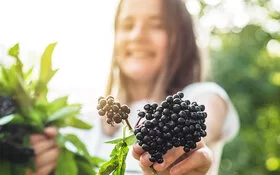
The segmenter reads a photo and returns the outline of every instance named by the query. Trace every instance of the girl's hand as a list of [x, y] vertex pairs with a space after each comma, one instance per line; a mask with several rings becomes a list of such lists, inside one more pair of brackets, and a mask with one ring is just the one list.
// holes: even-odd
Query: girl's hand
[[58, 133], [58, 132], [57, 128], [53, 127], [49, 127], [44, 130], [44, 134], [32, 134], [30, 138], [31, 144], [35, 152], [35, 161], [36, 173], [29, 170], [27, 170], [27, 175], [47, 175], [53, 171], [55, 169], [56, 165], [56, 161], [59, 154], [59, 149], [56, 144], [55, 138]]
[[181, 147], [177, 148], [173, 148], [166, 153], [163, 157], [165, 161], [161, 164], [149, 162], [149, 153], [145, 152], [139, 145], [134, 145], [133, 150], [133, 156], [138, 160], [141, 167], [144, 175], [154, 175], [153, 169], [149, 166], [153, 165], [154, 170], [156, 170], [158, 175], [168, 175], [166, 174], [175, 175], [181, 175], [185, 174], [190, 175], [206, 175], [212, 163], [212, 155], [210, 149], [202, 142], [197, 143], [197, 147], [193, 150], [192, 149], [189, 153], [185, 153]]

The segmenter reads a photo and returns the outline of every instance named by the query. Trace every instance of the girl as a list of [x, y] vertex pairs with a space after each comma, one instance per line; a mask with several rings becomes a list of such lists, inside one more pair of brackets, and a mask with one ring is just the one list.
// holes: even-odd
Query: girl
[[[174, 174], [203, 175], [208, 172], [213, 175], [218, 173], [218, 167], [223, 145], [235, 135], [239, 129], [239, 125], [236, 112], [224, 90], [215, 83], [208, 82], [204, 82], [202, 66], [202, 62], [196, 42], [191, 17], [186, 8], [184, 3], [180, 0], [121, 0], [117, 10], [115, 21], [115, 39], [114, 52], [111, 65], [111, 71], [109, 76], [106, 94], [115, 96], [121, 103], [130, 105], [132, 111], [130, 121], [133, 125], [137, 119], [137, 109], [141, 109], [144, 104], [151, 101], [158, 102], [162, 101], [167, 95], [173, 94], [180, 90], [184, 92], [186, 98], [205, 105], [208, 114], [207, 121], [207, 135], [204, 141], [199, 142], [196, 149], [187, 154], [183, 153], [182, 148], [171, 149], [164, 157], [164, 164], [159, 164], [150, 162], [148, 153], [145, 153], [139, 146], [135, 145], [127, 158], [127, 170], [126, 174], [151, 174], [153, 173], [149, 167], [153, 165], [154, 169], [160, 174]], [[79, 138], [84, 137], [87, 145], [92, 154], [104, 158], [108, 158], [113, 145], [103, 143], [114, 138], [121, 137], [121, 131], [119, 126], [112, 127], [96, 116], [92, 132], [82, 133]], [[56, 158], [59, 153], [52, 138], [56, 134], [56, 130], [52, 128], [48, 128], [46, 132], [50, 137], [36, 135], [31, 138], [34, 147], [36, 151], [36, 161], [37, 169], [40, 175], [51, 171], [55, 166], [55, 162]], [[208, 146], [213, 154], [209, 151]]]

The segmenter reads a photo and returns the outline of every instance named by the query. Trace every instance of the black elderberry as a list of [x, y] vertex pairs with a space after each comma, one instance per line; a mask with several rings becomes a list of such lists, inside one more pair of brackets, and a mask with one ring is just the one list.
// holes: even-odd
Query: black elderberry
[[158, 106], [158, 104], [156, 103], [154, 103], [151, 105], [152, 109], [156, 110]]
[[4, 116], [5, 116], [15, 113], [16, 109], [16, 104], [14, 100], [13, 101], [12, 97], [5, 95], [4, 96], [0, 96], [0, 118]]
[[162, 159], [159, 159], [156, 161], [160, 164], [164, 162], [165, 161], [161, 158]]
[[[173, 97], [173, 99], [178, 99], [180, 98], [180, 96], [176, 94], [174, 94]], [[173, 101], [174, 101], [175, 100], [173, 100]]]
[[162, 114], [168, 116], [170, 113], [169, 108], [168, 110], [167, 108], [163, 110]]
[[150, 106], [151, 108], [150, 104], [146, 104], [145, 106], [144, 104], [144, 108], [146, 111], [150, 110]]
[[168, 108], [168, 106], [169, 106], [167, 101], [163, 101], [161, 104], [162, 107], [164, 108]]
[[190, 150], [191, 149], [187, 146], [183, 146], [185, 147], [183, 148], [186, 153], [188, 153]]
[[202, 111], [206, 110], [205, 109], [205, 106], [204, 105], [200, 105], [201, 112]]
[[177, 95], [181, 98], [185, 97], [184, 96], [184, 93], [182, 92], [178, 92]]
[[190, 101], [189, 100], [185, 100], [186, 104], [189, 105], [190, 105]]
[[151, 113], [147, 113], [146, 116], [147, 121], [148, 120], [152, 120], [153, 119], [153, 115]]
[[173, 103], [176, 104], [180, 104], [181, 102], [182, 101], [178, 98], [174, 98]]
[[149, 160], [152, 162], [156, 162], [158, 160], [154, 157], [150, 157]]
[[136, 136], [137, 140], [138, 140], [142, 141], [143, 139], [143, 135], [141, 133], [137, 133]]
[[146, 113], [145, 115], [145, 112], [141, 111], [138, 113], [138, 116], [142, 118], [145, 117]]
[[173, 111], [176, 113], [180, 112], [181, 108], [179, 104], [174, 104], [173, 107]]
[[179, 123], [181, 124], [185, 124], [185, 120], [186, 121], [184, 118], [180, 117], [178, 120]]
[[173, 97], [170, 95], [166, 97], [166, 100], [168, 103], [172, 103], [173, 101]]
[[156, 109], [156, 111], [161, 112], [163, 111], [163, 107], [162, 106], [158, 106]]

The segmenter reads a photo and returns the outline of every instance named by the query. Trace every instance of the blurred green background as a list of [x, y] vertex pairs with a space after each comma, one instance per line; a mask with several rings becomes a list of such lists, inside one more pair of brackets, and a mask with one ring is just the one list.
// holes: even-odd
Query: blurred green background
[[[231, 142], [225, 146], [223, 157], [221, 162], [220, 175], [280, 175], [280, 26], [280, 19], [279, 0], [275, 1], [260, 0], [251, 1], [247, 0], [242, 3], [248, 16], [241, 15], [249, 20], [242, 26], [230, 25], [228, 24], [224, 27], [212, 27], [211, 32], [210, 47], [212, 45], [209, 56], [211, 59], [213, 76], [212, 74], [211, 79], [217, 81], [220, 85], [226, 89], [238, 111], [240, 117], [241, 129], [238, 136]], [[199, 19], [203, 19], [205, 14], [208, 16], [211, 10], [224, 9], [224, 2], [222, 1], [213, 5], [204, 1], [198, 1], [200, 5]], [[258, 15], [262, 20], [253, 18]], [[239, 9], [232, 9], [237, 11]]]

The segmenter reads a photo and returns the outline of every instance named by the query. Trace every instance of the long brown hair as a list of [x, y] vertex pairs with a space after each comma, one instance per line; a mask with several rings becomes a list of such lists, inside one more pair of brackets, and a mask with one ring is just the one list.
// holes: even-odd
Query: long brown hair
[[[202, 63], [197, 45], [193, 28], [193, 24], [191, 16], [187, 10], [185, 3], [181, 0], [162, 0], [162, 5], [163, 13], [166, 25], [166, 29], [168, 36], [168, 48], [164, 68], [154, 84], [154, 88], [151, 96], [156, 97], [158, 101], [163, 98], [167, 95], [176, 93], [177, 91], [181, 90], [190, 83], [197, 82], [202, 80]], [[127, 103], [131, 102], [129, 98], [126, 93], [125, 81], [125, 77], [121, 73], [115, 60], [115, 54], [113, 54], [111, 65], [111, 71], [110, 69], [105, 95], [110, 95], [114, 94], [114, 89], [116, 94], [115, 94], [122, 103]], [[118, 25], [118, 18], [120, 14], [123, 0], [120, 0], [117, 10], [115, 18], [115, 33]]]

